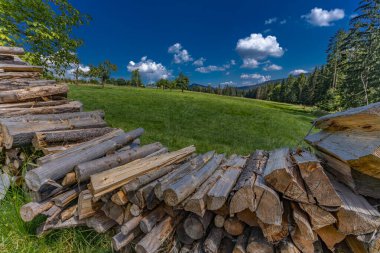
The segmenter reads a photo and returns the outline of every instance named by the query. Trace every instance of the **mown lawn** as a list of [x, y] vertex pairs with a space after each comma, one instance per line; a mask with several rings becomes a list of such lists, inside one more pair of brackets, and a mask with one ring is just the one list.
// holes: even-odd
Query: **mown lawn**
[[[111, 126], [129, 130], [142, 126], [146, 131], [142, 139], [143, 143], [147, 143], [159, 141], [173, 150], [194, 144], [199, 152], [214, 150], [220, 153], [247, 155], [255, 149], [271, 149], [284, 146], [294, 146], [301, 141], [310, 128], [314, 116], [311, 109], [293, 105], [240, 98], [226, 97], [199, 93], [162, 90], [113, 87], [101, 88], [97, 86], [71, 86], [69, 97], [83, 101], [86, 110], [103, 109], [106, 113], [106, 118]], [[18, 214], [20, 207], [28, 200], [21, 189], [14, 188], [0, 204], [0, 252], [61, 252], [65, 253], [76, 252], [112, 252], [109, 238], [105, 235], [99, 235], [88, 229], [72, 229], [61, 231], [55, 231], [41, 238], [34, 237], [34, 232], [42, 218], [30, 223], [23, 223]]]

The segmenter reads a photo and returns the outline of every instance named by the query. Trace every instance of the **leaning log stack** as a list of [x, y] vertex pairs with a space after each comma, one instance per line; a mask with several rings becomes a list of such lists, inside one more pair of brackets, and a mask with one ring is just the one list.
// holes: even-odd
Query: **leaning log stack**
[[[33, 200], [20, 208], [21, 218], [28, 223], [38, 216], [46, 216], [45, 220], [37, 230], [37, 235], [41, 236], [53, 230], [84, 226], [94, 229], [97, 233], [109, 233], [112, 237], [112, 246], [115, 251], [145, 253], [157, 252], [234, 253], [295, 253], [336, 252], [371, 253], [380, 252], [380, 225], [378, 176], [380, 172], [379, 150], [380, 103], [317, 119], [314, 124], [323, 130], [305, 139], [316, 149], [315, 154], [307, 150], [276, 149], [271, 151], [257, 150], [248, 156], [218, 154], [213, 151], [199, 154], [192, 145], [179, 150], [170, 151], [160, 143], [141, 145], [140, 139], [144, 131], [141, 127], [128, 132], [106, 126], [103, 111], [81, 112], [81, 102], [66, 99], [67, 86], [40, 79], [41, 68], [24, 64], [17, 56], [23, 54], [23, 49], [0, 47], [0, 119], [1, 135], [0, 142], [7, 160], [0, 178], [0, 198], [4, 197], [4, 191], [21, 173], [20, 167], [24, 167], [24, 185]], [[35, 159], [30, 158], [30, 152], [37, 150], [42, 154]], [[32, 160], [33, 166], [23, 166], [26, 160]]]

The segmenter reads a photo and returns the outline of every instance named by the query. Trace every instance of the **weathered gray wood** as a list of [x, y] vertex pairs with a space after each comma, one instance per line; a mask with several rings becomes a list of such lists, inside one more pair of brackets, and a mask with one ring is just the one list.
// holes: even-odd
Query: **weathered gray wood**
[[24, 49], [20, 47], [14, 47], [0, 46], [0, 54], [3, 55], [24, 55], [25, 53]]
[[307, 213], [309, 217], [312, 227], [313, 231], [314, 230], [336, 223], [336, 218], [329, 212], [316, 205], [312, 204], [299, 203], [301, 204], [299, 204], [301, 208], [301, 209]]
[[224, 172], [222, 176], [218, 180], [209, 191], [207, 194], [207, 210], [216, 210], [222, 207], [226, 203], [227, 199], [239, 176], [246, 162], [246, 158], [237, 157], [232, 159], [234, 160], [229, 159], [224, 166]]
[[[117, 152], [111, 155], [106, 156], [95, 160], [90, 160], [84, 163], [79, 164], [74, 168], [78, 182], [83, 182], [91, 178], [90, 176], [125, 164], [138, 159], [145, 157], [150, 154], [162, 148], [162, 145], [159, 143], [154, 143], [140, 147], [138, 147], [125, 151], [121, 152]], [[135, 139], [141, 135], [143, 131], [133, 134], [133, 139]]]
[[233, 253], [244, 253], [248, 252], [246, 250], [248, 242], [248, 241], [250, 234], [250, 229], [248, 228], [246, 228], [243, 233], [244, 234], [239, 235], [239, 237], [238, 237], [235, 245], [233, 251]]
[[208, 227], [213, 219], [214, 216], [212, 212], [206, 212], [203, 217], [200, 217], [194, 214], [191, 214], [185, 219], [184, 224], [184, 228], [187, 235], [191, 238], [195, 240], [198, 240], [205, 236]]
[[224, 237], [222, 240], [221, 244], [218, 251], [220, 253], [232, 253], [234, 248], [234, 244], [232, 240], [228, 237]]
[[1, 173], [0, 171], [0, 201], [5, 198], [7, 192], [11, 184], [11, 179], [9, 175], [5, 173]]
[[139, 225], [142, 232], [146, 234], [150, 232], [153, 228], [166, 214], [166, 213], [163, 207], [161, 206], [158, 207], [147, 215], [140, 221]]
[[121, 206], [115, 204], [111, 201], [107, 201], [102, 207], [101, 209], [107, 217], [113, 220], [118, 224], [121, 225], [124, 223], [125, 213], [125, 208]]
[[175, 234], [179, 241], [183, 244], [191, 244], [195, 241], [191, 237], [190, 238], [186, 232], [184, 227], [185, 227], [183, 223], [180, 223], [176, 228]]
[[191, 174], [185, 176], [167, 188], [164, 193], [164, 200], [167, 205], [174, 206], [178, 204], [184, 200], [194, 192], [197, 188], [199, 186], [211, 176], [217, 168], [223, 158], [223, 155], [217, 155], [211, 159], [208, 163], [198, 170]]
[[40, 203], [34, 202], [30, 202], [24, 205], [20, 208], [20, 215], [23, 221], [27, 222], [31, 221], [39, 214], [51, 208], [54, 204], [52, 201], [45, 201], [47, 202]]
[[116, 225], [117, 223], [113, 220], [108, 217], [101, 212], [87, 219], [86, 220], [86, 225], [91, 228], [92, 228], [98, 233], [104, 233]]
[[68, 204], [79, 196], [80, 192], [86, 189], [87, 188], [86, 185], [80, 185], [76, 187], [74, 187], [74, 189], [69, 190], [52, 198], [52, 200], [55, 204], [56, 205], [60, 207], [64, 207], [68, 205]]
[[127, 235], [132, 231], [139, 226], [140, 222], [146, 215], [147, 214], [139, 214], [141, 215], [132, 218], [126, 222], [121, 226], [121, 232], [125, 235]]
[[120, 232], [114, 236], [112, 238], [112, 245], [114, 250], [118, 251], [122, 249], [122, 248], [126, 246], [130, 243], [136, 238], [142, 234], [140, 228], [136, 228], [127, 235], [124, 235], [124, 234]]
[[0, 69], [4, 70], [6, 72], [35, 72], [42, 73], [43, 71], [43, 67], [39, 66], [25, 65], [4, 63], [0, 63]]
[[[50, 180], [57, 180], [64, 177], [68, 173], [73, 170], [76, 165], [104, 156], [108, 151], [115, 150], [121, 146], [123, 146], [130, 142], [143, 133], [143, 129], [140, 128], [130, 132], [114, 136], [113, 132], [99, 138], [103, 140], [102, 142], [97, 145], [91, 146], [83, 150], [73, 153], [69, 153], [69, 156], [63, 157], [44, 164], [37, 168], [26, 173], [25, 180], [29, 188], [37, 192], [44, 184]], [[92, 142], [97, 140], [97, 139], [89, 141]]]
[[251, 231], [251, 233], [248, 240], [247, 251], [247, 253], [253, 253], [257, 252], [266, 253], [274, 253], [274, 250], [272, 245], [266, 241], [260, 229], [258, 228], [252, 228]]
[[0, 80], [18, 79], [21, 78], [39, 78], [41, 74], [37, 72], [0, 72]]
[[300, 175], [296, 168], [292, 165], [288, 148], [284, 148], [282, 149], [278, 149], [270, 152], [269, 158], [264, 172], [264, 177], [266, 182], [277, 191], [283, 193], [285, 197], [286, 197], [298, 202], [309, 203], [310, 199], [305, 189], [304, 184]]
[[214, 227], [215, 228], [212, 228], [207, 237], [204, 243], [204, 249], [206, 253], [217, 253], [222, 240], [224, 235], [223, 229]]
[[231, 217], [227, 219], [226, 220], [224, 224], [224, 228], [227, 233], [233, 236], [238, 236], [242, 234], [244, 232], [245, 224], [242, 222], [236, 217]]
[[[50, 96], [60, 94], [64, 94], [68, 92], [68, 87], [65, 85], [48, 85], [50, 86], [46, 86], [30, 87], [30, 88], [14, 90], [4, 91], [0, 93], [0, 103], [8, 103], [19, 102], [37, 98]], [[1, 79], [1, 75], [4, 73], [0, 73], [0, 77]]]

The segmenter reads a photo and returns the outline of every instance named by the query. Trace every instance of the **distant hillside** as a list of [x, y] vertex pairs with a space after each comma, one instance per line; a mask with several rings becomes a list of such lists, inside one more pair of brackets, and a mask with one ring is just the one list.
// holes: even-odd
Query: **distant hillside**
[[[258, 87], [272, 84], [279, 83], [285, 79], [275, 79], [277, 80], [272, 80], [257, 84], [244, 86], [232, 86], [239, 90], [246, 91], [257, 88]], [[199, 88], [207, 88], [210, 86], [196, 83], [194, 83], [189, 86], [190, 89]], [[213, 89], [218, 87], [212, 86], [212, 87]]]

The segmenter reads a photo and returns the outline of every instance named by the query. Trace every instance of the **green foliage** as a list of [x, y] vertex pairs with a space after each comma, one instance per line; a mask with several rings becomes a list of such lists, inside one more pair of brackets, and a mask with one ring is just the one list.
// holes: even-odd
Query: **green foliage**
[[156, 83], [156, 87], [159, 88], [166, 89], [170, 88], [170, 81], [166, 79], [159, 79]]
[[116, 71], [117, 71], [117, 67], [114, 63], [113, 65], [109, 60], [107, 60], [102, 63], [101, 63], [97, 66], [90, 65], [90, 70], [88, 74], [90, 77], [99, 79], [102, 85], [104, 86], [105, 82], [110, 79], [111, 72]]
[[140, 73], [138, 69], [131, 71], [131, 85], [137, 87], [141, 87], [145, 85], [142, 82]]
[[68, 0], [0, 0], [0, 45], [19, 46], [26, 48], [28, 52], [25, 57], [27, 61], [33, 64], [48, 67], [53, 70], [55, 74], [63, 75], [68, 67], [73, 63], [77, 61], [76, 50], [82, 43], [81, 39], [73, 38], [71, 35], [73, 28], [89, 23], [89, 16], [83, 15], [70, 4]]
[[175, 78], [176, 87], [182, 90], [182, 93], [185, 89], [186, 91], [189, 87], [189, 82], [190, 82], [188, 77], [186, 76], [181, 72], [180, 73], [176, 79]]

